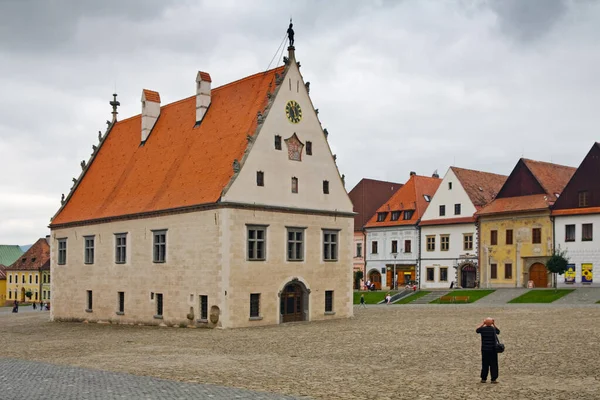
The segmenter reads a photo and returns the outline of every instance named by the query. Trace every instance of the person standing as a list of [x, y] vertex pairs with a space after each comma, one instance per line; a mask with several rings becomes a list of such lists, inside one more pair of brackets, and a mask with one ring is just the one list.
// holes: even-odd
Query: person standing
[[33, 310], [36, 310], [36, 304], [37, 303], [33, 302], [32, 303]]
[[386, 302], [387, 305], [391, 304], [391, 297], [390, 293], [387, 293], [386, 298], [385, 296]]
[[498, 361], [498, 354], [496, 350], [496, 335], [500, 334], [500, 330], [496, 327], [494, 319], [488, 317], [477, 327], [476, 332], [481, 335], [481, 350], [482, 358], [481, 383], [486, 383], [488, 372], [491, 372], [491, 383], [498, 383], [497, 380], [499, 374]]
[[364, 294], [361, 294], [360, 302], [360, 306], [364, 307], [365, 308], [366, 308], [366, 304], [364, 296]]

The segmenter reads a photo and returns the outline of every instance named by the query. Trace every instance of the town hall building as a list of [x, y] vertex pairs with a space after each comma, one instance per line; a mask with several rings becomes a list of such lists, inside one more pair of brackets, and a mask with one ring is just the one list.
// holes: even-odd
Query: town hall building
[[79, 320], [172, 325], [184, 324], [228, 328], [266, 325], [297, 321], [311, 321], [352, 316], [353, 208], [328, 143], [327, 130], [323, 129], [296, 61], [294, 47], [290, 45], [284, 65], [213, 89], [211, 74], [199, 71], [194, 82], [195, 95], [163, 106], [158, 91], [142, 90], [141, 115], [116, 121], [116, 96], [113, 102], [113, 119], [88, 162], [82, 161], [82, 173], [51, 222], [53, 320]]

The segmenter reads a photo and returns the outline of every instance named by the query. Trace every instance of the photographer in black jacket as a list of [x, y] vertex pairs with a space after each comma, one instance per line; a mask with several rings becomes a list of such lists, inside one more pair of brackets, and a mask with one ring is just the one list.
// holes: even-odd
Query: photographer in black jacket
[[491, 383], [497, 383], [498, 373], [498, 354], [496, 351], [496, 335], [500, 333], [500, 331], [495, 324], [494, 319], [487, 317], [481, 325], [477, 327], [476, 332], [481, 335], [482, 368], [481, 371], [481, 383], [485, 383], [488, 375], [488, 371], [491, 372]]

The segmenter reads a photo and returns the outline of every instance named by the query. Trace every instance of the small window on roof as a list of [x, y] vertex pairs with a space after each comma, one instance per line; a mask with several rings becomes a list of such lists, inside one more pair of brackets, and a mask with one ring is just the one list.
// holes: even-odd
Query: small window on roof
[[26, 262], [26, 258], [22, 258], [21, 260], [23, 264], [24, 263]]
[[393, 211], [391, 215], [391, 220], [393, 221], [397, 221], [399, 219], [401, 212], [402, 211]]
[[36, 260], [36, 257], [34, 257], [30, 260], [33, 262], [37, 261]]
[[408, 211], [404, 211], [404, 218], [402, 219], [406, 220], [410, 220], [412, 218], [414, 211], [410, 210], [411, 211], [406, 210]]
[[430, 202], [431, 198], [429, 195], [424, 195], [424, 200], [425, 198], [426, 202]]
[[377, 222], [381, 222], [385, 221], [386, 218], [388, 213], [386, 212], [378, 212], [377, 215]]

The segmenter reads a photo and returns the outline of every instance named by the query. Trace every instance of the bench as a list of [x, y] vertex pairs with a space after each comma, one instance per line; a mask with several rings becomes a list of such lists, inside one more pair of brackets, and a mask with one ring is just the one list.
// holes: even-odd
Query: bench
[[463, 302], [468, 303], [469, 301], [469, 296], [455, 296], [454, 298], [454, 302]]
[[440, 296], [439, 302], [453, 302], [454, 300], [454, 296], [449, 295], [445, 295], [441, 297]]

